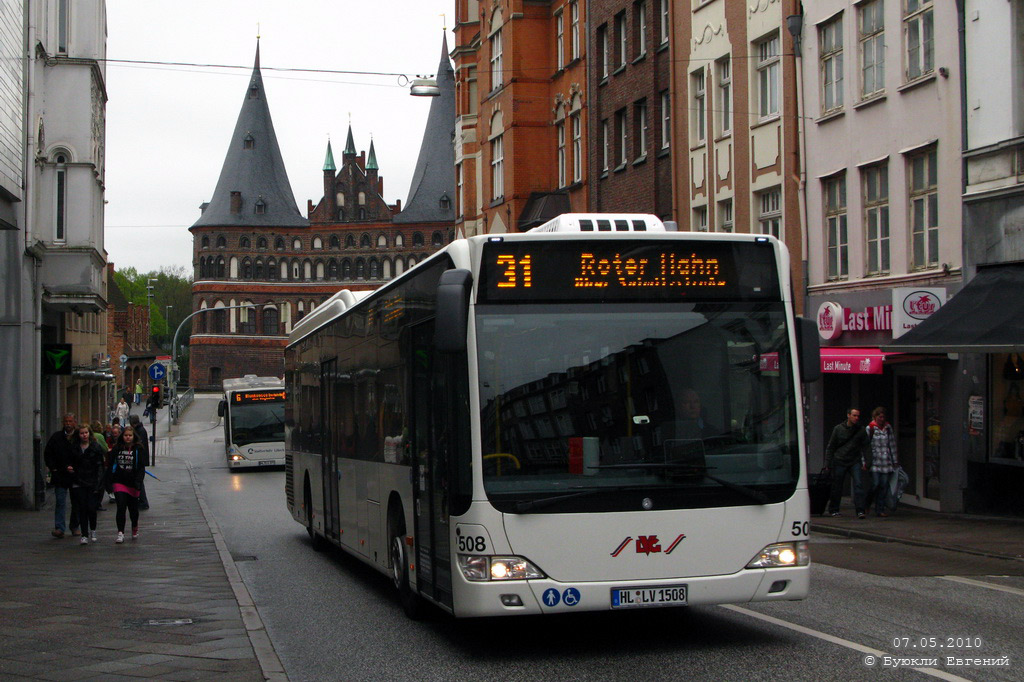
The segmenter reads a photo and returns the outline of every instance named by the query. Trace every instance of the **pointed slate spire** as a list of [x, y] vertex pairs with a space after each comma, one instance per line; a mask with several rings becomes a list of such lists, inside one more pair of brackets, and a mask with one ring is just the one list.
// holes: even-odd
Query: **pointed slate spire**
[[354, 143], [352, 131], [351, 124], [349, 124], [347, 136], [346, 146], [343, 152], [344, 155], [351, 155], [355, 156], [357, 154]]
[[366, 164], [366, 170], [379, 170], [378, 164], [376, 159], [374, 145], [372, 138], [371, 141], [368, 157]]
[[448, 54], [447, 37], [445, 32], [436, 79], [441, 94], [432, 99], [406, 206], [393, 220], [397, 223], [446, 221], [455, 220], [454, 202], [449, 199], [455, 195], [454, 147], [455, 115], [455, 93], [454, 74]]
[[328, 141], [327, 150], [324, 164], [323, 169], [325, 171], [336, 171], [336, 168], [334, 160], [330, 141]]
[[308, 226], [308, 221], [298, 211], [277, 140], [264, 89], [260, 68], [259, 45], [258, 41], [253, 71], [214, 193], [207, 207], [194, 226]]

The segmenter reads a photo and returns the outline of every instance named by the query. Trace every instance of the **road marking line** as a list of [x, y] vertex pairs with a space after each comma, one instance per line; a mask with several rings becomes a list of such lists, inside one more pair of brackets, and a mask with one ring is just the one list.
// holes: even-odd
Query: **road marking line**
[[941, 579], [973, 586], [981, 587], [1013, 594], [1020, 596], [1024, 596], [1024, 589], [1016, 588], [999, 584], [986, 582], [978, 580], [956, 576], [936, 576]]
[[[863, 653], [881, 657], [891, 655], [882, 651], [819, 631], [802, 626], [738, 606], [726, 604], [720, 607], [807, 635]], [[971, 682], [965, 678], [934, 668], [915, 667], [914, 670], [936, 678], [953, 682]]]

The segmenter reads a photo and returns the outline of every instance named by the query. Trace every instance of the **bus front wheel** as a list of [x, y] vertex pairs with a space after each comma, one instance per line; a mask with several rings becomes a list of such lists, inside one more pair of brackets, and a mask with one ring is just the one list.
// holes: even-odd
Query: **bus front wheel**
[[392, 567], [392, 578], [399, 595], [400, 601], [404, 611], [409, 618], [415, 620], [421, 616], [422, 603], [419, 595], [414, 592], [409, 581], [408, 554], [404, 527], [404, 523], [393, 522], [391, 527], [390, 540], [390, 548]]

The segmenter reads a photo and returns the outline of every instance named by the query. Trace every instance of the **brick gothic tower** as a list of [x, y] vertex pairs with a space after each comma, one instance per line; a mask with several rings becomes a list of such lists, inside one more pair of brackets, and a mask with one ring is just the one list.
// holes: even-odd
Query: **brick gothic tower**
[[[283, 350], [291, 321], [314, 300], [322, 300], [321, 285], [289, 286], [284, 291], [277, 282], [257, 283], [271, 269], [275, 280], [310, 280], [309, 265], [298, 258], [307, 247], [308, 220], [298, 211], [278, 144], [261, 75], [258, 43], [255, 64], [214, 193], [197, 222], [190, 228], [194, 241], [194, 261], [193, 310], [246, 305], [250, 307], [200, 314], [193, 321], [191, 341], [190, 385], [206, 388], [219, 388], [222, 378], [252, 374], [282, 376]], [[256, 258], [260, 255], [277, 254], [278, 258]], [[282, 258], [285, 253], [296, 258]]]
[[357, 152], [350, 127], [339, 168], [329, 142], [322, 171], [324, 195], [315, 205], [309, 200], [306, 220], [296, 208], [271, 119], [260, 72], [258, 45], [254, 69], [213, 197], [191, 229], [194, 241], [193, 310], [214, 309], [196, 316], [193, 321], [190, 385], [218, 390], [223, 379], [254, 373], [264, 376], [283, 375], [283, 349], [294, 324], [342, 287], [356, 290], [377, 288], [430, 255], [453, 237], [455, 181], [452, 137], [455, 117], [453, 74], [444, 42], [437, 77], [441, 95], [432, 100], [407, 205], [386, 203], [374, 143], [367, 152]]

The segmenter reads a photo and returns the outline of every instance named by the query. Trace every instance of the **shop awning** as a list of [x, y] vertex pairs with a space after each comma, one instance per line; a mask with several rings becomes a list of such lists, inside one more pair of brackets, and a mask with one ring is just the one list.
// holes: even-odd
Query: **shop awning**
[[994, 266], [979, 267], [975, 277], [937, 311], [916, 327], [883, 348], [884, 351], [925, 353], [978, 352], [985, 353], [1024, 352], [1024, 262]]
[[822, 372], [827, 373], [860, 374], [883, 374], [883, 362], [889, 357], [902, 355], [898, 352], [885, 352], [877, 348], [822, 347], [820, 351]]

